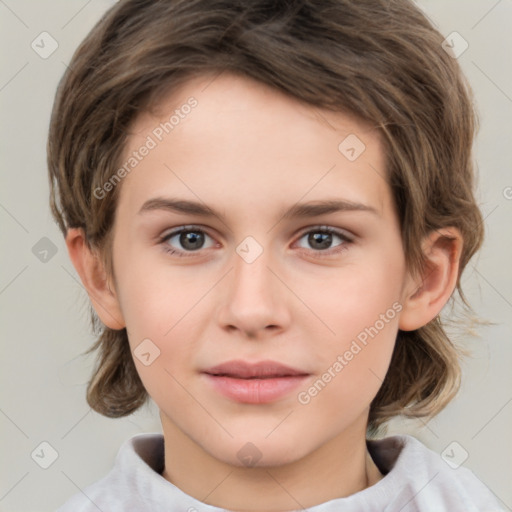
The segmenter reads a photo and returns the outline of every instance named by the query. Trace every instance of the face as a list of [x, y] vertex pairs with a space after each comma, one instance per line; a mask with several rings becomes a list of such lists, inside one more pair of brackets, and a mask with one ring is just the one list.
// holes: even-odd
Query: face
[[[182, 432], [200, 449], [225, 463], [241, 465], [240, 450], [250, 441], [262, 455], [261, 464], [283, 464], [304, 457], [327, 442], [357, 427], [364, 432], [370, 404], [386, 375], [397, 333], [406, 272], [398, 219], [385, 176], [384, 154], [378, 132], [351, 116], [313, 108], [247, 78], [223, 74], [212, 81], [211, 77], [195, 78], [159, 104], [158, 114], [145, 113], [135, 121], [124, 156], [130, 170], [123, 178], [114, 227], [113, 260], [116, 293], [138, 372], [147, 390], [160, 409], [164, 431]], [[240, 365], [222, 369], [226, 375], [214, 377], [212, 367], [235, 360], [250, 364], [268, 360], [295, 369], [296, 373], [265, 364], [267, 375], [244, 374]]]

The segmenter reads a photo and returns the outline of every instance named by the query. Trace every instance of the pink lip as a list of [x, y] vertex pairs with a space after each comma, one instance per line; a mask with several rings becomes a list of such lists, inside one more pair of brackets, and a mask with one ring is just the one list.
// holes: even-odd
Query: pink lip
[[252, 364], [239, 360], [233, 360], [210, 368], [202, 372], [214, 388], [227, 397], [239, 402], [257, 404], [272, 402], [286, 395], [302, 383], [309, 373], [269, 360]]

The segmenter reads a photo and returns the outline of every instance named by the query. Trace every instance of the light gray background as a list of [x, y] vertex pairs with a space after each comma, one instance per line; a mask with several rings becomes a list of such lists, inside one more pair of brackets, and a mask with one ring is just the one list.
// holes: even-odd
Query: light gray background
[[[3, 250], [0, 271], [0, 302], [2, 338], [0, 416], [1, 444], [0, 511], [52, 511], [78, 490], [99, 479], [110, 469], [121, 442], [139, 432], [161, 431], [156, 408], [153, 404], [126, 419], [107, 419], [91, 411], [85, 402], [85, 388], [94, 360], [80, 355], [94, 341], [89, 329], [88, 299], [66, 254], [64, 242], [49, 213], [45, 145], [55, 88], [75, 48], [113, 1], [109, 0], [0, 1], [0, 32], [3, 64], [0, 70], [1, 146], [0, 230]], [[508, 510], [512, 510], [512, 375], [510, 369], [512, 358], [511, 328], [512, 304], [512, 231], [510, 227], [512, 208], [512, 139], [510, 125], [512, 117], [512, 73], [511, 69], [512, 29], [512, 0], [422, 0], [419, 4], [446, 37], [456, 30], [470, 45], [458, 59], [474, 87], [481, 123], [475, 154], [480, 170], [479, 199], [486, 218], [487, 238], [479, 257], [468, 266], [464, 280], [470, 301], [480, 316], [495, 323], [479, 329], [479, 338], [466, 333], [460, 341], [473, 351], [473, 357], [465, 361], [463, 387], [458, 397], [435, 419], [427, 423], [393, 421], [389, 433], [410, 432], [440, 454], [454, 441], [455, 456], [469, 455], [464, 464], [492, 489]], [[59, 43], [56, 52], [43, 60], [30, 45], [45, 30]], [[45, 236], [56, 245], [57, 253], [44, 263], [31, 250]], [[50, 461], [50, 449], [38, 446], [45, 440], [57, 451], [57, 460], [47, 469], [42, 469], [36, 462]]]

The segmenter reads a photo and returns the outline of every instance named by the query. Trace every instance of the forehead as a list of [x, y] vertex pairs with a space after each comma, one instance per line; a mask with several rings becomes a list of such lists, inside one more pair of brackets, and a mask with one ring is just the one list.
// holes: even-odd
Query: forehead
[[380, 136], [377, 130], [351, 114], [329, 111], [306, 104], [282, 92], [249, 78], [225, 73], [219, 75], [206, 75], [193, 78], [162, 98], [152, 111], [141, 113], [133, 123], [123, 157], [125, 163], [143, 145], [152, 146], [124, 180], [121, 196], [125, 202], [129, 199], [135, 209], [145, 197], [164, 193], [219, 203], [235, 205], [242, 202], [247, 206], [264, 200], [266, 206], [272, 200], [289, 203], [339, 196], [349, 201], [367, 203], [381, 212], [390, 208], [390, 191], [385, 178], [385, 162]]

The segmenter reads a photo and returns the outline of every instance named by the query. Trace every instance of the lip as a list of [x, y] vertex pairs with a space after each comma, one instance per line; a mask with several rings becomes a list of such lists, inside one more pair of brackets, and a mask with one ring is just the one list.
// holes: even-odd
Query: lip
[[293, 389], [302, 384], [310, 374], [304, 371], [270, 360], [261, 361], [256, 363], [250, 363], [240, 360], [233, 360], [210, 368], [202, 372], [210, 385], [216, 390], [228, 398], [241, 403], [260, 404], [272, 402], [289, 394]]
[[265, 360], [254, 363], [246, 362], [242, 360], [231, 360], [204, 370], [204, 373], [216, 375], [222, 375], [244, 379], [257, 377], [262, 378], [308, 375], [307, 372], [291, 367], [272, 360]]

